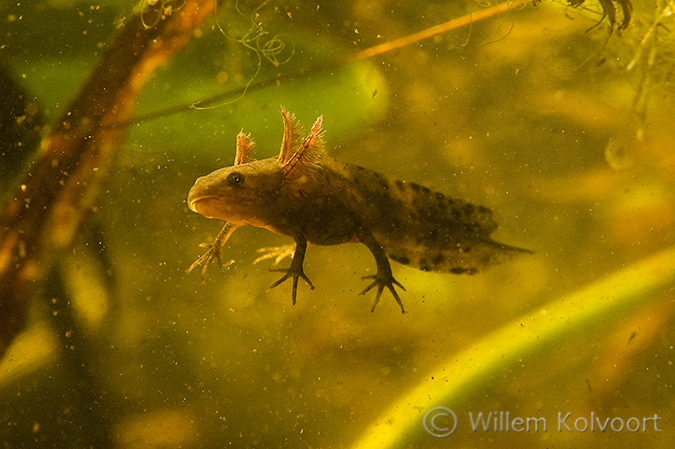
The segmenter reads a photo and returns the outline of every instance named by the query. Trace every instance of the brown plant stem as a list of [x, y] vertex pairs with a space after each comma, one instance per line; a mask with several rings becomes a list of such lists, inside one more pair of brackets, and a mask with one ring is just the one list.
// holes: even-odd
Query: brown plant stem
[[221, 102], [229, 98], [234, 98], [283, 82], [292, 81], [312, 74], [324, 72], [356, 62], [384, 54], [391, 51], [428, 39], [434, 36], [456, 30], [510, 11], [532, 3], [532, 0], [508, 0], [498, 4], [460, 17], [415, 33], [350, 54], [344, 57], [335, 59], [326, 63], [283, 74], [273, 78], [253, 83], [248, 86], [214, 95], [194, 103], [179, 105], [134, 117], [128, 122], [121, 122], [112, 126], [125, 126], [149, 121], [159, 118], [196, 109], [206, 109], [220, 106]]
[[112, 158], [127, 129], [110, 125], [128, 121], [143, 85], [154, 70], [188, 42], [193, 30], [213, 14], [217, 0], [189, 0], [178, 10], [163, 10], [159, 2], [143, 14], [146, 23], [154, 23], [153, 27], [145, 28], [140, 13], [132, 15], [123, 25], [80, 92], [41, 143], [38, 154], [19, 182], [14, 193], [0, 209], [0, 358], [13, 338], [23, 327], [31, 295], [58, 254], [69, 246], [94, 205], [102, 181], [106, 175]]

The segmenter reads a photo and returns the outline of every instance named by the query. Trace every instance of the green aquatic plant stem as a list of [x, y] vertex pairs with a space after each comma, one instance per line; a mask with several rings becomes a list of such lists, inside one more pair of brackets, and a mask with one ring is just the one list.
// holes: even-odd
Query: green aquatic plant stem
[[522, 357], [540, 350], [569, 336], [577, 336], [591, 328], [593, 323], [615, 319], [626, 312], [635, 311], [660, 297], [658, 291], [675, 285], [675, 247], [671, 247], [616, 272], [576, 292], [556, 299], [535, 311], [514, 320], [460, 352], [452, 355], [446, 362], [439, 365], [422, 378], [421, 382], [394, 402], [367, 428], [352, 447], [359, 448], [383, 448], [406, 447], [411, 437], [424, 432], [422, 420], [426, 412], [436, 406], [449, 406], [460, 397], [465, 397], [491, 381], [491, 374], [517, 363]]

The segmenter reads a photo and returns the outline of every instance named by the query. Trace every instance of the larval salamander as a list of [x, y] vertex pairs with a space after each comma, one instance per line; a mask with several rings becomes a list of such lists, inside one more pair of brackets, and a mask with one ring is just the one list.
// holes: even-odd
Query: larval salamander
[[375, 258], [377, 274], [365, 277], [373, 280], [360, 294], [377, 287], [377, 293], [371, 311], [375, 308], [385, 287], [391, 292], [403, 312], [404, 308], [395, 287], [404, 288], [393, 276], [389, 258], [421, 270], [461, 274], [474, 274], [488, 267], [505, 261], [517, 254], [532, 251], [496, 242], [489, 237], [497, 227], [488, 208], [446, 196], [415, 183], [392, 179], [364, 168], [339, 161], [324, 154], [322, 116], [317, 119], [308, 135], [303, 140], [300, 126], [293, 115], [281, 108], [284, 125], [284, 134], [279, 156], [260, 160], [253, 160], [254, 143], [250, 136], [242, 132], [237, 135], [234, 165], [220, 169], [197, 179], [188, 196], [188, 208], [206, 217], [224, 220], [226, 224], [209, 248], [189, 269], [204, 262], [204, 271], [219, 253], [234, 229], [246, 225], [259, 227], [294, 238], [296, 246], [290, 266], [272, 288], [292, 278], [292, 302], [296, 302], [298, 278], [303, 278], [313, 290], [313, 285], [302, 269], [308, 243], [319, 245], [335, 245], [348, 242], [360, 242], [368, 248]]

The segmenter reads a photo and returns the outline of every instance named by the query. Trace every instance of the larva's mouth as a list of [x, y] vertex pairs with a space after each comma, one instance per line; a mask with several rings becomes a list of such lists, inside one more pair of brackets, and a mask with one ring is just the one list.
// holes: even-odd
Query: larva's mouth
[[187, 201], [189, 209], [194, 212], [198, 213], [198, 211], [196, 207], [196, 205], [200, 200], [200, 198], [192, 198], [189, 196]]
[[206, 218], [223, 220], [234, 223], [246, 224], [246, 220], [236, 208], [232, 209], [232, 204], [225, 202], [221, 196], [217, 195], [202, 194], [198, 196], [188, 195], [187, 204], [190, 210], [199, 214]]
[[203, 196], [193, 197], [189, 196], [187, 201], [189, 209], [194, 212], [198, 213], [208, 218], [215, 218], [209, 212], [213, 205], [219, 201], [215, 196], [211, 195], [205, 195]]

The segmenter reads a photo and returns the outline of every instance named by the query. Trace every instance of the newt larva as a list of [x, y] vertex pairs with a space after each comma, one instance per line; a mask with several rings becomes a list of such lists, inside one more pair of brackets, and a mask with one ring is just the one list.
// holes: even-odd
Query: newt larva
[[317, 119], [307, 136], [303, 140], [301, 129], [293, 114], [281, 108], [284, 132], [280, 153], [277, 157], [253, 160], [254, 141], [244, 132], [237, 134], [234, 164], [197, 179], [188, 196], [188, 208], [206, 217], [224, 220], [226, 224], [207, 252], [190, 267], [189, 271], [204, 262], [204, 271], [219, 254], [224, 244], [235, 229], [248, 224], [293, 238], [296, 245], [290, 267], [282, 270], [285, 274], [269, 288], [292, 279], [292, 302], [296, 302], [298, 278], [302, 278], [313, 289], [313, 285], [304, 272], [303, 263], [308, 243], [319, 245], [335, 245], [348, 242], [363, 243], [375, 257], [377, 274], [365, 277], [373, 280], [360, 294], [377, 287], [376, 297], [371, 310], [375, 308], [385, 287], [389, 289], [404, 314], [405, 310], [395, 287], [404, 288], [393, 276], [389, 259], [421, 270], [460, 274], [474, 274], [488, 267], [505, 261], [517, 254], [532, 251], [496, 242], [489, 237], [497, 226], [488, 208], [446, 196], [415, 183], [392, 179], [370, 170], [329, 157], [324, 152], [322, 117]]

